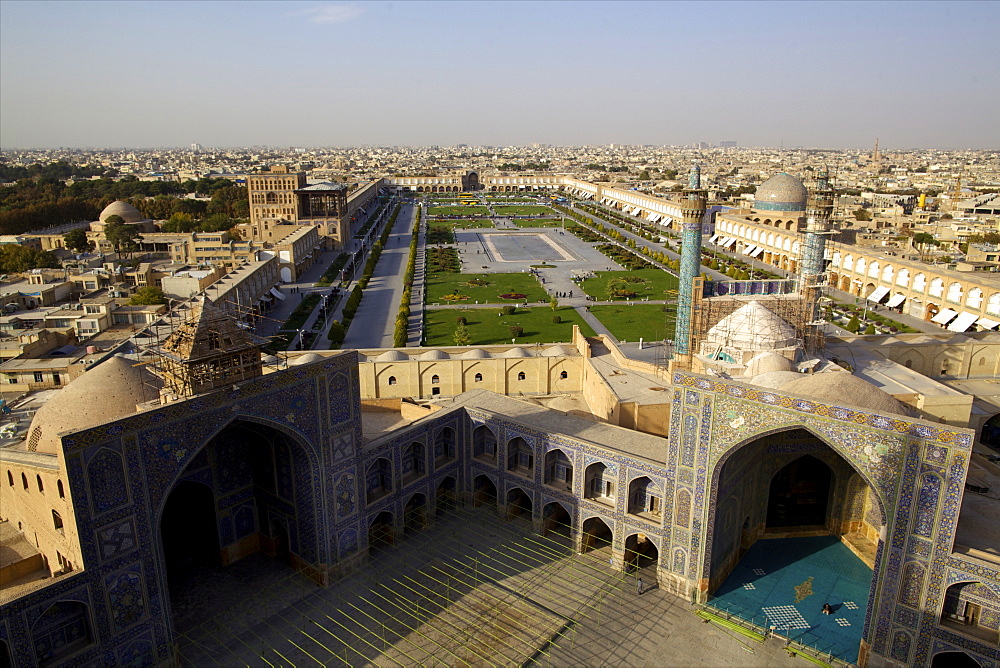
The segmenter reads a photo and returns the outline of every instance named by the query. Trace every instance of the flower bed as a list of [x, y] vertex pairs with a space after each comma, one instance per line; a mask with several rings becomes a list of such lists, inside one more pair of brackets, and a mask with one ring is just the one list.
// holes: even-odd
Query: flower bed
[[521, 293], [506, 293], [498, 296], [503, 299], [519, 300], [523, 299], [528, 295]]

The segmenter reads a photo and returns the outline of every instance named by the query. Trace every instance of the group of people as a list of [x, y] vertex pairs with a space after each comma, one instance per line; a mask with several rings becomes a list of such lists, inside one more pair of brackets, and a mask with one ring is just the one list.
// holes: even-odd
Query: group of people
[[554, 295], [558, 298], [572, 298], [573, 296], [573, 291], [565, 292], [561, 292], [557, 291]]

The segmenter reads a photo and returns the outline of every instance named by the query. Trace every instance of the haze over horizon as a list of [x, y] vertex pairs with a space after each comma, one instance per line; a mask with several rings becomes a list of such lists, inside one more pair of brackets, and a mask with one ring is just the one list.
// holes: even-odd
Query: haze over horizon
[[883, 148], [999, 148], [1000, 44], [993, 33], [1000, 22], [1000, 2], [663, 3], [597, 2], [254, 2], [4, 2], [0, 3], [0, 148], [175, 147], [197, 142], [209, 147], [403, 145], [599, 145], [608, 143], [670, 145], [736, 140], [740, 146], [863, 148], [878, 138]]

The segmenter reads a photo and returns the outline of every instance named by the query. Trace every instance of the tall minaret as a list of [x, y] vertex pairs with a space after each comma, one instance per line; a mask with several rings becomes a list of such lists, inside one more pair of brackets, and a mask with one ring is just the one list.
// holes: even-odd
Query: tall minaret
[[706, 209], [704, 194], [700, 189], [700, 169], [695, 164], [690, 172], [689, 183], [690, 187], [686, 192], [681, 204], [683, 220], [682, 235], [682, 245], [679, 272], [678, 305], [675, 332], [675, 351], [678, 356], [690, 356], [692, 352], [691, 347], [691, 329], [694, 292], [693, 281], [699, 276], [702, 235], [702, 219]]
[[825, 168], [818, 172], [816, 187], [807, 210], [804, 251], [801, 266], [801, 274], [807, 282], [817, 283], [821, 282], [825, 252], [826, 238], [830, 228], [830, 222], [833, 206], [833, 196], [830, 188], [828, 172]]

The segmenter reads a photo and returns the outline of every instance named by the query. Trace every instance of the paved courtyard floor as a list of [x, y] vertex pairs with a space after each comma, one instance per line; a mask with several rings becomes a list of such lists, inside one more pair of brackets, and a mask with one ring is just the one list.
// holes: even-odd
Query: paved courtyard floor
[[[225, 569], [245, 569], [223, 579], [205, 577], [192, 591], [175, 593], [174, 598], [186, 601], [175, 623], [184, 625], [176, 640], [181, 665], [513, 666], [805, 666], [802, 660], [787, 656], [778, 638], [759, 644], [700, 620], [686, 601], [656, 589], [654, 575], [645, 569], [628, 575], [610, 567], [607, 547], [578, 556], [570, 547], [568, 538], [555, 532], [545, 536], [533, 533], [525, 520], [501, 521], [492, 508], [451, 510], [426, 528], [395, 537], [392, 545], [375, 551], [368, 565], [324, 589], [287, 570], [279, 577], [272, 560], [257, 555]], [[637, 596], [635, 577], [642, 576], [648, 590]]]

